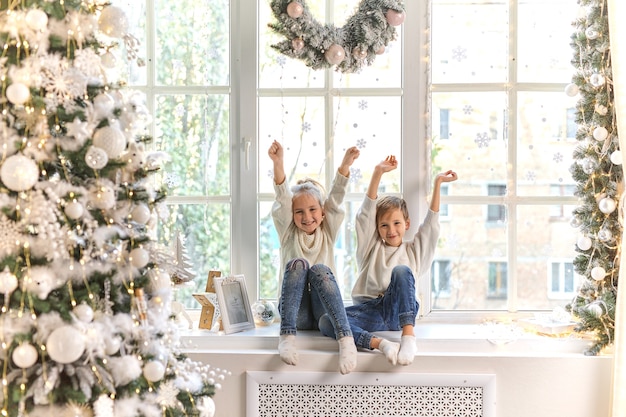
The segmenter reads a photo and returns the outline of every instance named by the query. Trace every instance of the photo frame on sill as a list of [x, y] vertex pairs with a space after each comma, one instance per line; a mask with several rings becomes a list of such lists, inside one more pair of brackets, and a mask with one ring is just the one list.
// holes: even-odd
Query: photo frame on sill
[[226, 277], [214, 277], [214, 285], [219, 305], [223, 328], [225, 333], [228, 334], [255, 328], [255, 324], [249, 300], [244, 275], [235, 275]]

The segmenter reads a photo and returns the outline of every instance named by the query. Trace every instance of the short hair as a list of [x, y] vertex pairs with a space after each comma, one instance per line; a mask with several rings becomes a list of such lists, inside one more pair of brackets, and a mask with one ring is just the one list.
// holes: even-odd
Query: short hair
[[325, 190], [321, 183], [313, 179], [309, 178], [305, 178], [297, 181], [296, 185], [292, 186], [291, 190], [294, 198], [298, 196], [298, 195], [305, 194], [309, 195], [315, 198], [323, 208], [325, 197]]
[[409, 215], [407, 205], [405, 200], [399, 197], [393, 196], [385, 196], [378, 200], [376, 207], [376, 225], [378, 225], [381, 216], [391, 210], [400, 209], [404, 217], [405, 221], [409, 221]]

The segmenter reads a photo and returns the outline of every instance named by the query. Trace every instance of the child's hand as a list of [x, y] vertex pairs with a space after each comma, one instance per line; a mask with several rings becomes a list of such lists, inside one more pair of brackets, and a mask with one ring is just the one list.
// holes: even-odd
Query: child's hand
[[384, 173], [391, 171], [397, 168], [398, 164], [398, 163], [395, 156], [393, 155], [389, 155], [375, 167], [380, 170]]
[[354, 146], [347, 149], [342, 162], [338, 169], [339, 173], [347, 178], [349, 176], [350, 172], [349, 168], [353, 163], [359, 156], [360, 152], [357, 147]]
[[435, 182], [442, 183], [452, 182], [457, 180], [458, 178], [456, 172], [452, 171], [453, 170], [448, 170], [448, 171], [438, 174], [435, 179]]
[[270, 147], [268, 151], [268, 154], [271, 160], [276, 163], [277, 162], [281, 162], [283, 159], [283, 154], [284, 154], [282, 145], [279, 142], [275, 140]]

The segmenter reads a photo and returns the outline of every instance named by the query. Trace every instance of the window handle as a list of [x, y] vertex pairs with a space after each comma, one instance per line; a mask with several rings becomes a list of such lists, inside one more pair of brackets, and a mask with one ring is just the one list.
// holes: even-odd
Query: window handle
[[248, 138], [243, 138], [244, 152], [245, 165], [245, 169], [248, 170], [250, 169], [250, 154], [251, 140]]

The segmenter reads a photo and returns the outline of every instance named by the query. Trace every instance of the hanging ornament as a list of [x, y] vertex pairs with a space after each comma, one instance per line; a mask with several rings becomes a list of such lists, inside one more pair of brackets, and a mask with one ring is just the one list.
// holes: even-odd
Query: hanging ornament
[[613, 164], [617, 165], [621, 165], [622, 163], [622, 157], [620, 149], [615, 151], [610, 154], [610, 159]]
[[367, 56], [367, 49], [361, 49], [363, 48], [357, 46], [352, 50], [352, 54], [354, 58], [358, 60], [362, 60], [366, 58]]
[[141, 268], [145, 267], [148, 263], [150, 258], [149, 257], [149, 252], [144, 249], [140, 247], [132, 249], [129, 255], [129, 259], [132, 265], [137, 268]]
[[146, 224], [150, 219], [151, 214], [150, 210], [147, 205], [143, 204], [138, 204], [132, 209], [131, 214], [131, 220], [141, 224]]
[[338, 65], [344, 60], [345, 56], [345, 50], [341, 45], [337, 44], [333, 44], [326, 50], [324, 54], [326, 61], [332, 65]]
[[303, 39], [301, 38], [296, 38], [292, 40], [292, 44], [294, 51], [301, 51], [304, 47], [305, 44]]
[[600, 266], [597, 266], [591, 269], [591, 276], [594, 280], [599, 281], [603, 280], [606, 276], [606, 272], [604, 268]]
[[575, 97], [579, 92], [579, 87], [574, 83], [569, 83], [565, 88], [565, 94], [569, 97]]
[[85, 342], [84, 335], [71, 325], [64, 325], [52, 331], [49, 336], [46, 342], [46, 349], [51, 359], [59, 363], [68, 364], [78, 360], [82, 355], [85, 349]]
[[110, 94], [106, 93], [101, 93], [94, 97], [93, 104], [95, 113], [95, 117], [100, 120], [106, 118], [113, 116], [113, 112], [115, 108], [115, 100]]
[[598, 30], [592, 26], [589, 26], [585, 31], [585, 35], [587, 38], [588, 39], [593, 40], [598, 38], [599, 34]]
[[601, 199], [598, 204], [598, 207], [601, 212], [605, 214], [611, 214], [616, 208], [616, 201], [612, 199], [607, 197]]
[[38, 353], [36, 348], [29, 343], [22, 343], [14, 349], [11, 357], [16, 366], [23, 369], [29, 368], [34, 365], [38, 358]]
[[608, 130], [605, 128], [601, 126], [597, 127], [593, 130], [593, 136], [595, 140], [600, 141], [604, 141], [608, 136]]
[[165, 373], [165, 366], [161, 362], [157, 361], [149, 361], [144, 365], [143, 370], [143, 374], [147, 381], [152, 382], [156, 382], [160, 381], [163, 377]]
[[120, 349], [121, 345], [121, 339], [116, 336], [111, 338], [107, 338], [104, 342], [105, 346], [104, 346], [106, 354], [111, 356], [116, 354]]
[[99, 129], [94, 133], [93, 140], [93, 145], [104, 150], [106, 153], [109, 159], [113, 159], [117, 158], [122, 154], [126, 147], [126, 138], [121, 130], [112, 126], [106, 126]]
[[85, 155], [85, 161], [87, 165], [91, 168], [95, 170], [99, 170], [103, 168], [107, 165], [109, 158], [105, 150], [96, 146], [90, 146]]
[[64, 212], [70, 219], [75, 220], [81, 217], [83, 217], [82, 216], [84, 212], [84, 208], [82, 204], [76, 201], [72, 201], [65, 205]]
[[16, 82], [6, 87], [6, 96], [9, 101], [14, 104], [18, 105], [22, 105], [30, 99], [30, 91], [28, 87], [22, 83]]
[[16, 289], [18, 285], [18, 281], [16, 276], [10, 272], [10, 271], [7, 265], [4, 269], [0, 274], [0, 293], [6, 297], [12, 293]]
[[604, 76], [600, 74], [595, 73], [590, 76], [589, 81], [591, 85], [597, 88], [602, 86], [605, 84], [605, 80]]
[[380, 46], [375, 52], [375, 54], [380, 55], [382, 55], [385, 51], [385, 46]]
[[590, 238], [586, 236], [580, 236], [577, 242], [577, 245], [579, 249], [584, 251], [589, 250], [592, 246], [592, 242]]
[[612, 240], [613, 236], [611, 231], [607, 228], [603, 228], [599, 230], [598, 235], [598, 239], [602, 242], [609, 242]]
[[29, 28], [35, 31], [39, 31], [44, 29], [47, 25], [48, 21], [48, 17], [46, 13], [40, 9], [33, 8], [35, 9], [30, 9], [27, 13], [25, 17], [25, 22]]
[[598, 303], [594, 302], [586, 306], [587, 311], [589, 311], [594, 317], [599, 318], [603, 315], [604, 312], [602, 306]]
[[106, 52], [106, 53], [101, 56], [101, 63], [105, 68], [112, 69], [117, 65], [117, 59], [114, 54], [109, 51]]
[[574, 215], [571, 219], [570, 221], [570, 225], [574, 228], [577, 228], [581, 226], [582, 225], [582, 221], [578, 216]]
[[404, 12], [391, 9], [388, 9], [386, 13], [385, 14], [387, 23], [392, 26], [398, 26], [402, 24], [404, 22], [405, 16]]
[[301, 17], [304, 11], [302, 4], [301, 4], [296, 1], [291, 1], [287, 6], [287, 14], [293, 19], [297, 19]]
[[31, 189], [37, 182], [39, 177], [39, 169], [36, 163], [32, 159], [21, 154], [16, 154], [7, 158], [2, 164], [0, 168], [0, 179], [6, 187], [13, 191], [23, 191]]
[[596, 169], [598, 165], [596, 161], [592, 159], [588, 158], [585, 158], [581, 163], [582, 170], [587, 174], [592, 174]]
[[595, 105], [594, 110], [597, 113], [602, 116], [606, 115], [608, 113], [608, 109], [607, 107], [599, 103]]
[[98, 20], [99, 28], [103, 33], [110, 37], [121, 38], [128, 33], [128, 29], [129, 25], [128, 20], [124, 12], [121, 8], [114, 6], [109, 6], [103, 9]]
[[197, 404], [197, 408], [199, 413], [199, 417], [214, 417], [216, 409], [215, 404], [212, 398], [208, 396], [204, 396], [199, 399]]
[[92, 308], [88, 305], [84, 303], [82, 303], [74, 307], [72, 311], [77, 318], [81, 321], [85, 323], [89, 323], [93, 320], [94, 316], [94, 312]]

